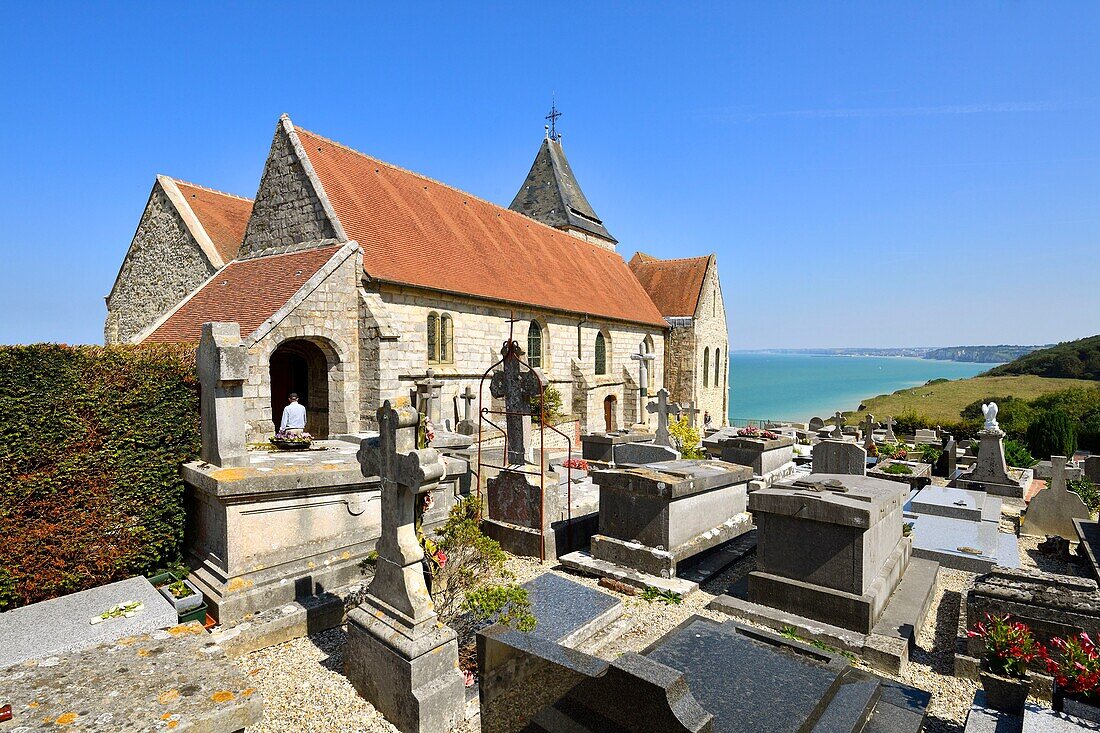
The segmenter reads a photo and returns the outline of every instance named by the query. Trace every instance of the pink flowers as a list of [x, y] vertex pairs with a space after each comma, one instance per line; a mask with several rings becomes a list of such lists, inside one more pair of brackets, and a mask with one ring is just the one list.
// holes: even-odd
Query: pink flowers
[[440, 569], [444, 568], [446, 564], [448, 559], [446, 554], [441, 549], [437, 549], [433, 556]]
[[578, 458], [572, 458], [562, 462], [561, 466], [564, 468], [578, 470], [586, 472], [590, 470], [588, 462], [586, 460]]
[[748, 426], [737, 431], [737, 435], [740, 437], [757, 438], [768, 440], [774, 440], [780, 437], [778, 434], [767, 430], [762, 430], [752, 426]]

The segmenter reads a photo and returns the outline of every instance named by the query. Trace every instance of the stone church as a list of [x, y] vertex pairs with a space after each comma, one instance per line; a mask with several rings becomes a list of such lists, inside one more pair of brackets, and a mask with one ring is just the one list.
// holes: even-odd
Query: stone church
[[[639, 253], [629, 264], [616, 252], [617, 242], [582, 193], [558, 139], [547, 135], [510, 208], [504, 208], [428, 178], [381, 161], [294, 125], [286, 115], [279, 119], [254, 201], [159, 175], [107, 301], [106, 343], [197, 341], [204, 321], [236, 321], [250, 355], [250, 375], [243, 388], [252, 440], [274, 431], [289, 392], [298, 392], [308, 409], [308, 430], [316, 436], [351, 434], [370, 428], [381, 400], [413, 395], [430, 370], [442, 384], [442, 419], [458, 419], [458, 397], [468, 386], [475, 392], [511, 332], [586, 432], [623, 429], [652, 420], [644, 408], [650, 394], [665, 384], [675, 399], [711, 413], [716, 427], [725, 423], [728, 386], [726, 321], [715, 256], [662, 261]], [[640, 384], [639, 354], [650, 356], [645, 385]]]

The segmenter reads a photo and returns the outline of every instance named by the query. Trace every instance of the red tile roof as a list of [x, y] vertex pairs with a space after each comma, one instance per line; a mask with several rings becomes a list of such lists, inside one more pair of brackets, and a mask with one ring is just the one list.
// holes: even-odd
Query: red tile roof
[[300, 128], [297, 134], [349, 239], [357, 240], [363, 251], [364, 268], [371, 278], [431, 289], [649, 325], [665, 326], [664, 320], [620, 255], [546, 226], [527, 217], [422, 176], [387, 164]]
[[225, 263], [235, 259], [243, 239], [247, 223], [252, 210], [253, 200], [174, 179], [173, 179], [201, 224]]
[[706, 272], [712, 256], [663, 260], [639, 252], [630, 260], [629, 267], [662, 314], [667, 317], [695, 316]]
[[234, 321], [239, 323], [242, 336], [251, 334], [280, 309], [341, 247], [330, 246], [306, 251], [234, 261], [228, 264], [186, 301], [146, 338], [145, 342], [192, 342], [200, 340], [202, 323], [212, 321]]

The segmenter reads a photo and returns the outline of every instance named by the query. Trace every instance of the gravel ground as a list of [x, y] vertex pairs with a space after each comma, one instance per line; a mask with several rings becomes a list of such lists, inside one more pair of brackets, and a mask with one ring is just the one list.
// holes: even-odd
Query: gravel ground
[[[238, 660], [243, 670], [254, 678], [264, 698], [265, 721], [254, 728], [256, 733], [279, 733], [283, 731], [386, 732], [396, 731], [370, 704], [360, 698], [342, 674], [341, 652], [345, 635], [344, 629], [334, 629], [312, 637], [299, 639], [246, 655]], [[961, 733], [977, 684], [953, 676], [953, 652], [958, 621], [959, 601], [976, 576], [965, 572], [941, 568], [933, 605], [901, 681], [933, 694], [924, 729], [930, 733]], [[678, 605], [646, 602], [639, 597], [622, 596], [625, 617], [636, 622], [631, 630], [599, 651], [602, 656], [609, 659], [625, 651], [640, 651], [693, 614], [724, 621], [728, 616], [704, 608], [718, 592], [751, 570], [755, 562], [751, 556], [725, 571], [719, 580], [713, 581]], [[1020, 557], [1024, 567], [1065, 574], [1084, 575], [1078, 566], [1038, 552], [1036, 538], [1020, 537]], [[512, 558], [508, 565], [520, 583], [545, 572], [554, 572], [589, 586], [597, 586], [597, 580], [553, 569], [528, 559]], [[461, 725], [457, 733], [477, 733], [480, 729], [476, 718]]]

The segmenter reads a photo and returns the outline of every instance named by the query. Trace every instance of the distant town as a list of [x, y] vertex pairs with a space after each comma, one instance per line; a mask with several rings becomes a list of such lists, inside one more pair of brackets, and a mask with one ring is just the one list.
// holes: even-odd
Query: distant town
[[877, 348], [827, 348], [735, 350], [734, 353], [765, 353], [833, 356], [857, 356], [904, 357], [963, 362], [986, 363], [1001, 363], [1008, 362], [1037, 350], [1047, 348], [1052, 345], [988, 345], [986, 346], [962, 346], [940, 347], [928, 346]]

